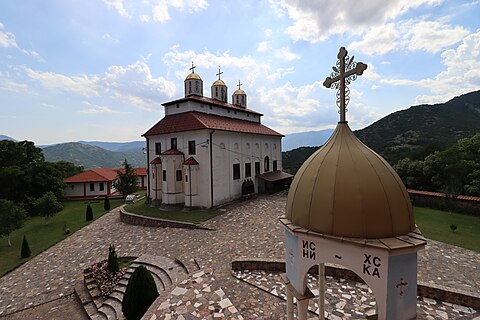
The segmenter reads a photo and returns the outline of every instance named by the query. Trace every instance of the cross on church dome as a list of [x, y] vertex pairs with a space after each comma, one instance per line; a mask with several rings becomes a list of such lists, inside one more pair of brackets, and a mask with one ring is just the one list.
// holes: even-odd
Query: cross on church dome
[[349, 58], [347, 50], [343, 47], [341, 47], [337, 56], [338, 60], [335, 66], [332, 67], [333, 71], [330, 76], [326, 78], [323, 84], [325, 87], [338, 89], [337, 96], [337, 105], [340, 109], [340, 122], [346, 122], [346, 107], [350, 99], [349, 96], [349, 90], [347, 86], [353, 81], [367, 69], [367, 65], [361, 62], [354, 62], [354, 56]]

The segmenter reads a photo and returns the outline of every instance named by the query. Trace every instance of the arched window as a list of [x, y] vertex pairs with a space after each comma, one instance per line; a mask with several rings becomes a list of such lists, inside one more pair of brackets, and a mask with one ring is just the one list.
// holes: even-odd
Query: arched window
[[270, 171], [269, 164], [269, 158], [267, 155], [264, 159], [264, 172], [266, 172]]
[[189, 93], [193, 92], [192, 91], [192, 85], [190, 80], [189, 82]]

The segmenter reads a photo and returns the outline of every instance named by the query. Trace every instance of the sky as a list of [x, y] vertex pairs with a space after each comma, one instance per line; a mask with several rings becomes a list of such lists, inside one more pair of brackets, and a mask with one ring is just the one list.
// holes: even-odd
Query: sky
[[162, 103], [184, 97], [183, 82], [193, 61], [204, 83], [204, 94], [210, 97], [210, 86], [216, 79], [219, 66], [231, 96], [239, 80], [248, 97], [248, 107], [263, 114], [262, 123], [284, 134], [334, 128], [339, 119], [335, 90], [323, 87], [323, 80], [332, 73], [340, 46], [347, 47], [349, 56], [368, 65], [367, 70], [351, 84], [347, 118], [352, 129], [360, 129], [395, 111], [414, 105], [440, 103], [464, 93], [480, 89], [480, 0], [370, 0], [366, 1], [330, 0], [303, 1], [299, 0], [234, 0], [224, 1], [202, 0], [27, 0], [9, 1], [0, 1], [0, 133], [18, 140], [29, 140], [41, 145], [83, 140], [112, 141], [135, 141], [164, 116]]

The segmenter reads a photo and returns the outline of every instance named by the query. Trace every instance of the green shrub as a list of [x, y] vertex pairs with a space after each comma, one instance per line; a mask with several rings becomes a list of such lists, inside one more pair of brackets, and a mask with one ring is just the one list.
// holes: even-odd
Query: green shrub
[[450, 228], [453, 233], [455, 233], [457, 229], [457, 225], [456, 224], [452, 224], [451, 223]]
[[89, 203], [86, 208], [86, 221], [92, 221], [93, 219], [93, 211]]
[[108, 196], [106, 196], [104, 200], [104, 210], [106, 211], [110, 210], [111, 206], [110, 207], [110, 202]]
[[153, 278], [150, 272], [143, 266], [139, 266], [132, 275], [129, 280], [122, 303], [122, 311], [127, 320], [140, 320], [144, 314], [159, 295]]
[[28, 242], [25, 235], [24, 234], [21, 250], [21, 258], [26, 258], [30, 257], [31, 253]]
[[115, 249], [113, 245], [110, 245], [109, 250], [108, 262], [108, 266], [107, 268], [109, 272], [118, 272], [119, 270], [119, 264], [117, 255]]

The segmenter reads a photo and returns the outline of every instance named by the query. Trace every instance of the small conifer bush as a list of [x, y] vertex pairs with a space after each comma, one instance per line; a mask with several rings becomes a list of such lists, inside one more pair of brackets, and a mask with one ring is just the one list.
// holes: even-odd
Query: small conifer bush
[[31, 253], [28, 242], [25, 235], [24, 234], [21, 250], [21, 256], [22, 258], [26, 258], [30, 257]]
[[111, 206], [110, 207], [110, 202], [108, 196], [106, 196], [104, 200], [104, 210], [106, 211], [110, 210]]
[[159, 295], [157, 289], [155, 282], [150, 272], [143, 266], [138, 266], [130, 278], [122, 302], [122, 311], [127, 320], [140, 320], [144, 314]]
[[93, 219], [93, 211], [89, 203], [86, 208], [86, 221], [92, 221]]
[[113, 245], [110, 245], [109, 250], [108, 263], [108, 267], [107, 267], [109, 272], [118, 272], [119, 270], [119, 264], [117, 255], [115, 249]]

